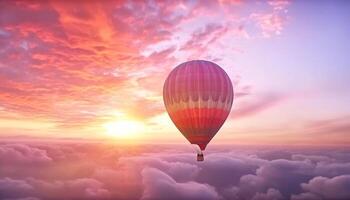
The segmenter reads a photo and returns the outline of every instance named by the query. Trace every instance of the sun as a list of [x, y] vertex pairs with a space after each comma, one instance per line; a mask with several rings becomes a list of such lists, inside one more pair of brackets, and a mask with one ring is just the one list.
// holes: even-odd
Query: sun
[[104, 126], [105, 129], [107, 134], [114, 137], [123, 138], [133, 138], [141, 133], [144, 129], [144, 124], [138, 121], [130, 120], [122, 120], [118, 121], [111, 122], [104, 124]]

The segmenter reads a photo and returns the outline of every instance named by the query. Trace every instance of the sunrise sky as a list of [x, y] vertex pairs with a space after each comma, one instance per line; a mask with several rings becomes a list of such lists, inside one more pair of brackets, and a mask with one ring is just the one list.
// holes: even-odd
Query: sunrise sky
[[350, 117], [350, 86], [349, 2], [315, 1], [219, 1], [172, 1], [168, 2], [116, 1], [98, 2], [66, 1], [32, 2], [0, 1], [0, 140], [63, 139], [104, 140], [129, 143], [188, 143], [172, 123], [165, 110], [162, 97], [162, 88], [165, 79], [172, 69], [182, 62], [197, 59], [213, 61], [226, 70], [234, 85], [235, 97], [230, 117], [210, 144], [267, 144], [350, 145]]
[[[280, 0], [271, 1], [189, 0], [167, 0], [45, 1], [0, 1], [0, 200], [82, 199], [105, 200], [155, 200], [159, 199], [190, 200], [293, 200], [350, 199], [350, 55], [350, 1], [342, 0], [296, 1]], [[166, 112], [162, 97], [164, 81], [173, 68], [186, 61], [199, 59], [211, 61], [221, 66], [231, 78], [235, 94], [231, 113], [224, 125], [205, 150], [203, 162], [197, 162], [195, 150], [176, 128]]]

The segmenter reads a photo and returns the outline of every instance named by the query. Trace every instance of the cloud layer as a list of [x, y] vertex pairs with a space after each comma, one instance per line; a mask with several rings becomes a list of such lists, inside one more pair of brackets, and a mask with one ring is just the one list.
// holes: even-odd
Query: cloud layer
[[102, 143], [51, 143], [47, 144], [33, 143], [4, 143], [0, 145], [0, 199], [9, 199], [29, 198], [36, 199], [179, 199], [323, 199], [350, 199], [350, 194], [348, 190], [350, 182], [350, 164], [349, 149], [329, 149], [319, 150], [302, 148], [250, 147], [212, 147], [205, 156], [205, 162], [198, 163], [195, 159], [195, 153], [188, 153], [192, 150], [186, 146], [147, 145], [143, 146], [130, 146]]

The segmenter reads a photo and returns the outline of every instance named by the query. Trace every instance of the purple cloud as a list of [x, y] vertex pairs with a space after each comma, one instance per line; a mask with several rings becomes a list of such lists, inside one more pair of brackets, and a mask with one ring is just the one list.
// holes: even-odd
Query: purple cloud
[[220, 197], [215, 190], [215, 188], [207, 184], [203, 184], [192, 181], [188, 182], [180, 183], [177, 182], [171, 177], [165, 173], [157, 169], [153, 168], [146, 168], [142, 170], [142, 177], [143, 177], [142, 181], [144, 185], [144, 191], [141, 199], [202, 199], [217, 199]]
[[322, 199], [349, 199], [350, 197], [350, 175], [340, 175], [342, 176], [337, 176], [332, 178], [320, 177], [316, 177], [312, 179], [307, 183], [302, 183], [302, 188], [308, 193], [303, 193], [298, 195], [294, 195], [293, 198], [296, 199], [306, 199], [308, 196], [317, 198]]
[[349, 151], [345, 149], [328, 149], [322, 150], [307, 149], [269, 148], [261, 149], [253, 147], [240, 148], [228, 150], [224, 147], [214, 147], [207, 151], [205, 162], [200, 163], [195, 160], [194, 153], [187, 153], [187, 147], [179, 145], [147, 145], [135, 147], [125, 147], [101, 143], [57, 143], [53, 142], [49, 144], [32, 143], [10, 144], [0, 144], [1, 153], [0, 178], [0, 199], [32, 198], [43, 199], [72, 199], [76, 198], [91, 199], [162, 199], [167, 198], [184, 199], [294, 199], [347, 198], [348, 192], [343, 188], [348, 188], [350, 167], [349, 158]]
[[86, 199], [103, 199], [108, 198], [110, 194], [109, 191], [103, 188], [103, 183], [93, 179], [89, 178], [85, 178], [63, 181], [60, 180], [52, 181], [51, 182], [32, 178], [27, 178], [23, 180], [20, 180], [8, 178], [0, 179], [0, 198], [21, 198], [30, 197], [34, 196], [39, 198], [48, 199], [52, 198], [59, 199], [77, 199], [81, 198]]
[[2, 163], [2, 165], [11, 165], [32, 164], [43, 164], [52, 162], [52, 158], [48, 156], [46, 150], [41, 149], [33, 147], [30, 147], [24, 144], [7, 144], [5, 145], [1, 145], [0, 148], [0, 163]]
[[33, 186], [28, 183], [24, 180], [17, 180], [10, 178], [7, 177], [5, 178], [0, 179], [0, 197], [3, 198], [21, 197], [25, 196], [30, 193], [34, 190]]
[[252, 199], [253, 200], [278, 200], [283, 199], [283, 197], [281, 193], [278, 190], [271, 188], [265, 193], [256, 193]]

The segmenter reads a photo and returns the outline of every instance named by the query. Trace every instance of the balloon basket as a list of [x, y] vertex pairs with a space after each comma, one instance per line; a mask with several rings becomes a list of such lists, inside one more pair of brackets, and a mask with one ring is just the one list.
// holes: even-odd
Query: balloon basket
[[197, 156], [197, 161], [200, 161], [198, 162], [203, 161], [204, 161], [204, 156], [202, 152], [200, 153], [198, 153]]

